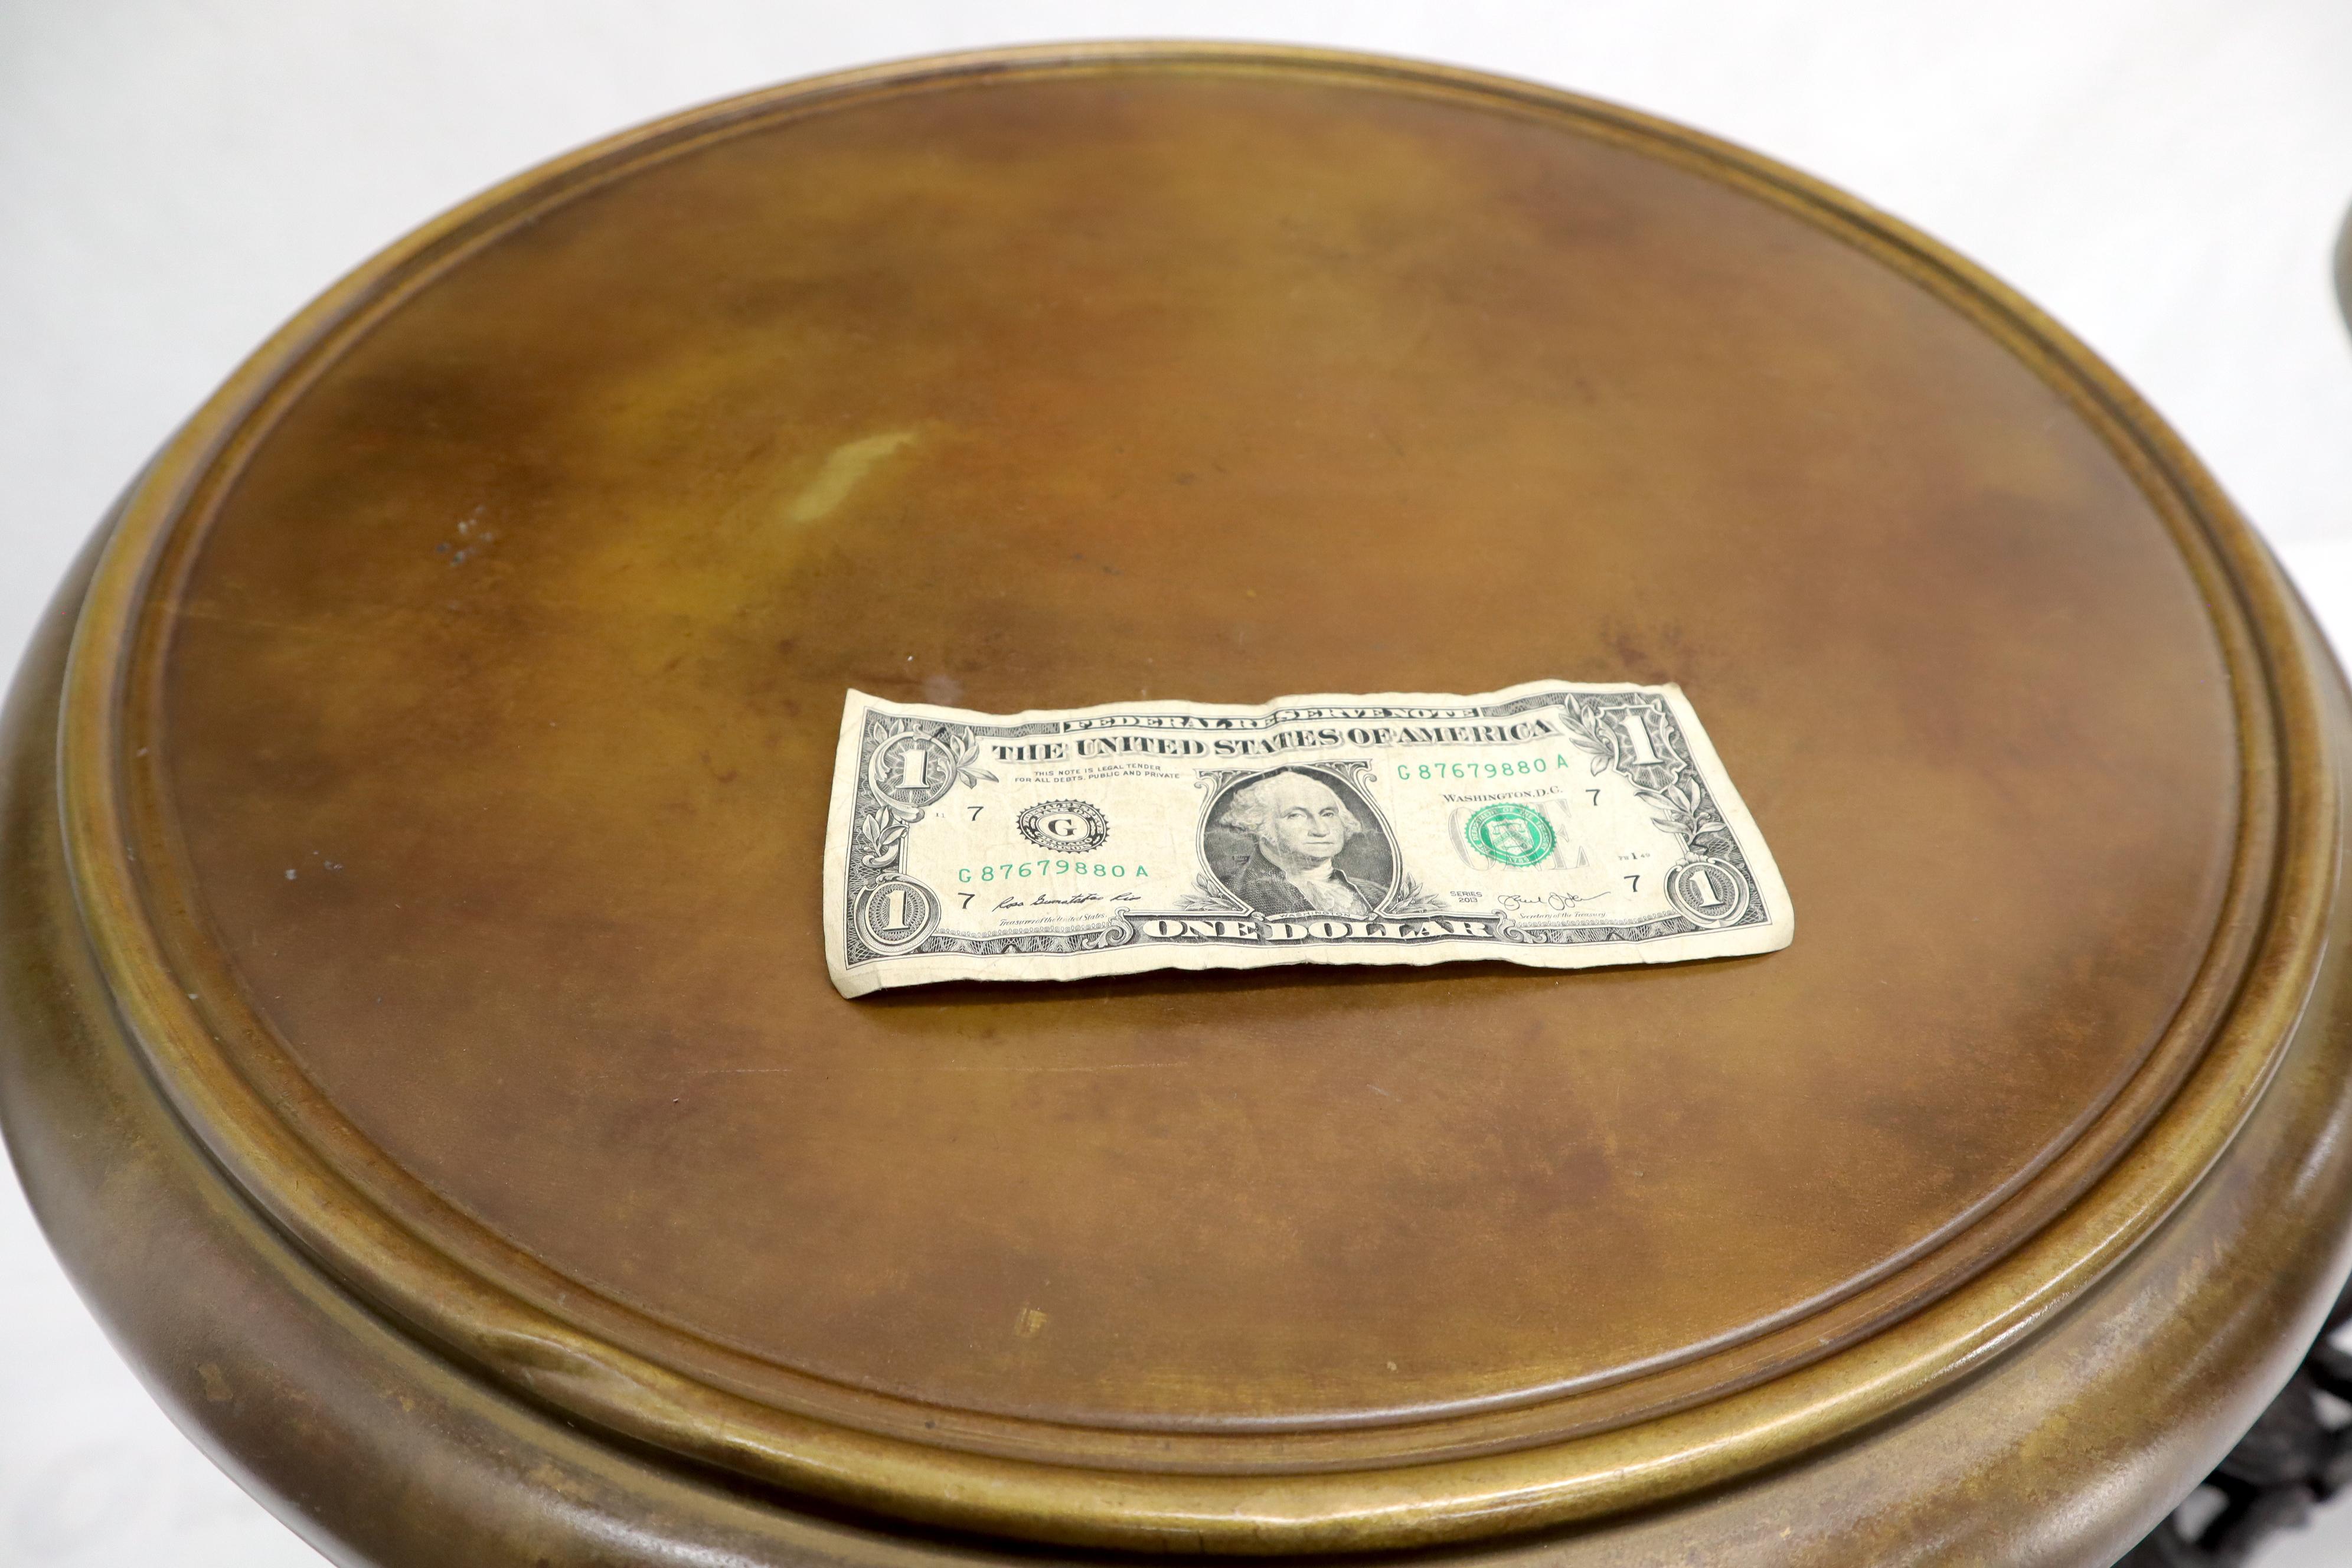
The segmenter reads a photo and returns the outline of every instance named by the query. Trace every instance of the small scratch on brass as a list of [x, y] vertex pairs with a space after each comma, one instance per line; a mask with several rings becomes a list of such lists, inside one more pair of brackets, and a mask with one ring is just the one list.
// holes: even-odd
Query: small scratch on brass
[[1034, 1307], [1024, 1307], [1016, 1321], [1015, 1332], [1017, 1337], [1025, 1339], [1034, 1337], [1044, 1329], [1047, 1321], [1047, 1313]]
[[796, 526], [817, 521], [832, 512], [878, 462], [918, 438], [914, 430], [900, 430], [865, 437], [845, 443], [831, 451], [814, 479], [796, 495], [786, 510], [786, 520]]

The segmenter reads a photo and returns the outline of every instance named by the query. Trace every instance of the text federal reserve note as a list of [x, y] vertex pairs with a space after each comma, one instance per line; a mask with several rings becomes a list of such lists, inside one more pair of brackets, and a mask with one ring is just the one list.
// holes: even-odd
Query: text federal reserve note
[[847, 694], [824, 850], [824, 927], [830, 973], [843, 995], [953, 979], [1060, 980], [1160, 969], [1240, 968], [1294, 963], [1421, 964], [1482, 958], [1553, 968], [1694, 960], [1771, 952], [1790, 942], [1794, 918], [1778, 868], [1679, 688], [1537, 681], [1486, 695], [1301, 696], [1246, 708], [1157, 700], [1000, 716]]

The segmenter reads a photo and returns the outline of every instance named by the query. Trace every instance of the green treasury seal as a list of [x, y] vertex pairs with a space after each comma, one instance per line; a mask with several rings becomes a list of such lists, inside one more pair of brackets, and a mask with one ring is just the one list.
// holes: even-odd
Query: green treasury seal
[[1514, 803], [1500, 803], [1483, 807], [1470, 816], [1463, 830], [1468, 845], [1492, 860], [1516, 867], [1533, 867], [1547, 858], [1556, 847], [1556, 833], [1547, 817], [1535, 808]]

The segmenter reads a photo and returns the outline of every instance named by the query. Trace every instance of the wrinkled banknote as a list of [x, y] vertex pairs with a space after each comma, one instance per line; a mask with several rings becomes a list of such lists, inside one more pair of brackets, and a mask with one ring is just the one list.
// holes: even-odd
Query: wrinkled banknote
[[834, 781], [824, 861], [824, 930], [831, 978], [845, 996], [951, 979], [1065, 980], [1157, 969], [1242, 968], [1295, 963], [1412, 964], [1492, 959], [1557, 969], [1763, 953], [1790, 942], [1794, 920], [1779, 870], [1679, 688], [1538, 681], [1484, 695], [1301, 696], [1246, 708], [1157, 700], [999, 716], [848, 694]]

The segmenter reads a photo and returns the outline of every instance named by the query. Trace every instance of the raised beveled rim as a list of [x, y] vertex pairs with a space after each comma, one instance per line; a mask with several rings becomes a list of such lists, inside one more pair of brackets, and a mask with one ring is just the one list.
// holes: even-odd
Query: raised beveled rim
[[[1102, 44], [991, 51], [845, 73], [730, 100], [633, 131], [541, 166], [436, 220], [346, 277], [254, 354], [165, 449], [131, 497], [85, 603], [66, 675], [59, 759], [63, 826], [77, 901], [116, 1005], [173, 1105], [247, 1195], [349, 1286], [504, 1380], [633, 1437], [816, 1494], [921, 1521], [1061, 1542], [1144, 1549], [1289, 1552], [1405, 1546], [1486, 1534], [1640, 1506], [1791, 1457], [1934, 1393], [2031, 1333], [2145, 1238], [2218, 1158], [2263, 1089], [2315, 977], [2336, 871], [2334, 792], [2315, 679], [2273, 565], [2202, 468], [2114, 373], [2011, 291], [1906, 226], [1755, 154], [1630, 110], [1478, 73], [1319, 50], [1192, 44]], [[222, 488], [273, 419], [367, 322], [529, 215], [707, 141], [853, 99], [992, 79], [1140, 69], [1274, 73], [1386, 88], [1556, 121], [1681, 164], [1798, 214], [1922, 284], [2002, 342], [2096, 428], [2169, 527], [2203, 596], [2229, 664], [2241, 745], [2242, 823], [2236, 864], [2214, 945], [2175, 1024], [2206, 1039], [2189, 1076], [2139, 1085], [2146, 1131], [2067, 1211], [1969, 1282], [1876, 1335], [1758, 1385], [1656, 1418], [1543, 1446], [1391, 1468], [1276, 1475], [1164, 1474], [1072, 1468], [902, 1440], [778, 1410], [694, 1380], [560, 1321], [424, 1243], [293, 1133], [272, 1101], [215, 1054], [221, 1020], [184, 986], [164, 929], [192, 913], [160, 902], [138, 861], [126, 734], [133, 676], [171, 620], [149, 597], [199, 490]]]

